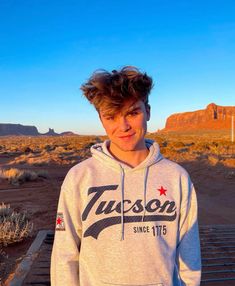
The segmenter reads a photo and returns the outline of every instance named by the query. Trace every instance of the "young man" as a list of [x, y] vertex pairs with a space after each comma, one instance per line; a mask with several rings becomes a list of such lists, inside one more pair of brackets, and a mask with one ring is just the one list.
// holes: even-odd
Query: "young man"
[[56, 230], [51, 263], [51, 286], [82, 286], [129, 285], [133, 286], [162, 285], [167, 286], [186, 285], [193, 286], [200, 285], [201, 267], [200, 249], [197, 216], [197, 201], [195, 191], [188, 174], [182, 167], [164, 158], [160, 153], [158, 143], [145, 139], [147, 123], [150, 117], [150, 107], [148, 103], [148, 97], [152, 87], [152, 79], [146, 74], [140, 72], [136, 67], [125, 67], [119, 71], [106, 72], [102, 71], [95, 72], [88, 81], [81, 88], [87, 99], [95, 106], [109, 139], [102, 143], [91, 147], [92, 157], [74, 166], [68, 173], [63, 183], [59, 200]]

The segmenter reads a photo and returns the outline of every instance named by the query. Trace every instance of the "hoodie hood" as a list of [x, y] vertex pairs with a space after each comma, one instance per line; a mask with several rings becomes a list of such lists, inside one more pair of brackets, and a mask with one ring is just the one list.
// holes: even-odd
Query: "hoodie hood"
[[149, 153], [145, 160], [143, 161], [137, 166], [133, 168], [124, 163], [120, 161], [119, 161], [111, 155], [108, 149], [110, 144], [110, 140], [107, 140], [102, 143], [99, 143], [92, 146], [90, 150], [93, 157], [105, 164], [114, 169], [120, 170], [120, 166], [125, 172], [131, 172], [149, 167], [163, 159], [163, 157], [160, 151], [159, 144], [154, 141], [149, 139], [145, 139], [145, 143], [147, 148], [149, 149]]

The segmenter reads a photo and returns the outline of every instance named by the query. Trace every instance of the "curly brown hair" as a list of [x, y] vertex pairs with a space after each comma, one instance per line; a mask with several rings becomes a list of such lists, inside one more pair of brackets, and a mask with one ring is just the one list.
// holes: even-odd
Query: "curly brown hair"
[[85, 97], [88, 99], [91, 104], [93, 104], [98, 112], [101, 108], [112, 113], [118, 112], [126, 101], [133, 101], [133, 103], [141, 99], [147, 107], [148, 103], [148, 98], [151, 90], [153, 86], [152, 78], [145, 73], [141, 73], [137, 67], [131, 66], [124, 66], [120, 71], [114, 70], [111, 73], [105, 70], [98, 70], [94, 72], [87, 82], [82, 85], [81, 88]]

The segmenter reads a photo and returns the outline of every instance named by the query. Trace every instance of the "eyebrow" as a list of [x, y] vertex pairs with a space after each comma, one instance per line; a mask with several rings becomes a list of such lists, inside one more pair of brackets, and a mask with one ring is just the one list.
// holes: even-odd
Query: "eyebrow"
[[[141, 106], [134, 104], [133, 105], [126, 109], [124, 112], [126, 114], [130, 113], [134, 111], [139, 111], [141, 108]], [[115, 116], [118, 112], [117, 113], [113, 112], [107, 112], [103, 111], [102, 113], [102, 111], [100, 112], [101, 116], [106, 117]]]
[[134, 106], [130, 107], [129, 109], [127, 109], [126, 113], [130, 113], [131, 112], [140, 110], [142, 108], [139, 106]]
[[115, 116], [115, 113], [109, 112], [101, 112], [101, 114], [100, 112], [101, 116], [106, 117]]

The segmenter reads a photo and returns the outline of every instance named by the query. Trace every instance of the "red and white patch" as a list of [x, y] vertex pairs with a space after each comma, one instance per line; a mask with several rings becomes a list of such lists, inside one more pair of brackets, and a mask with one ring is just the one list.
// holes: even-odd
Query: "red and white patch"
[[63, 213], [57, 213], [56, 222], [56, 230], [63, 230], [64, 232], [65, 228], [65, 225], [64, 220]]

